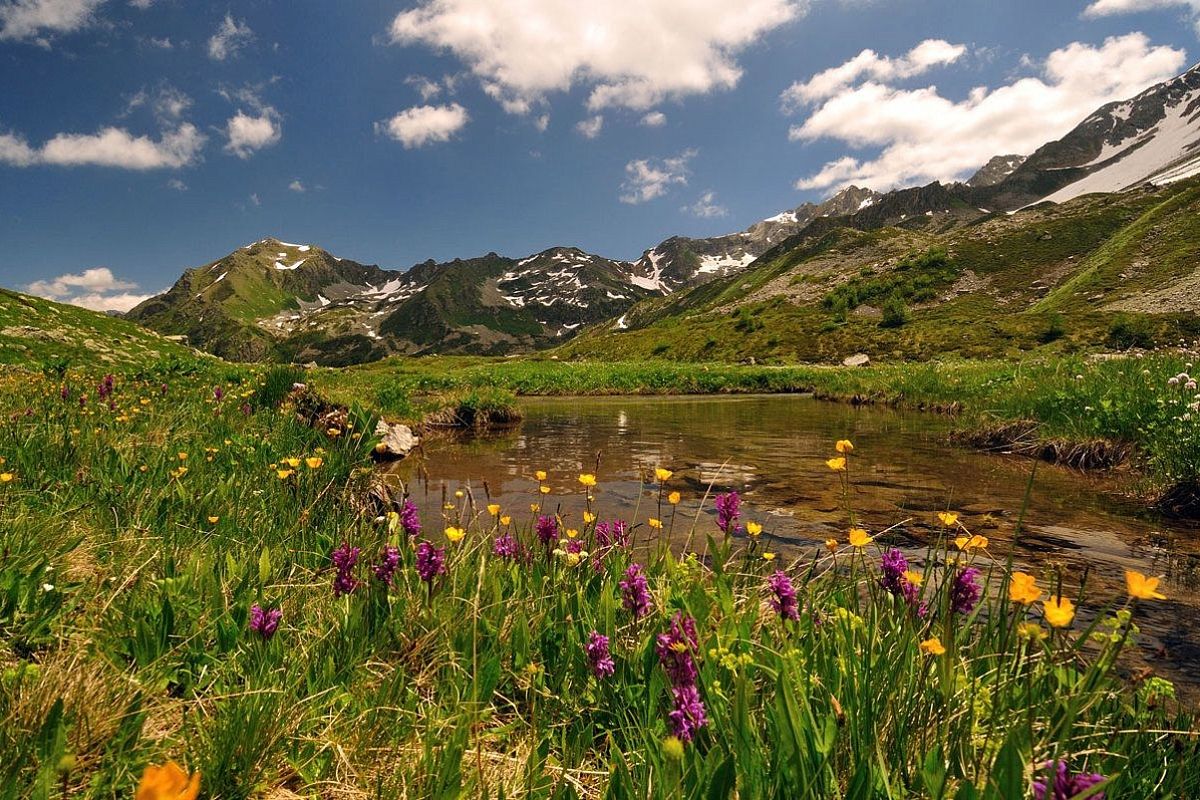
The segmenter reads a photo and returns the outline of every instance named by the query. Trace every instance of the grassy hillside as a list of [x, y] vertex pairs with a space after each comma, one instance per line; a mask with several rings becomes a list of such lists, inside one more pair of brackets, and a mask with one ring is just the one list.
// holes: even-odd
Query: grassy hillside
[[0, 364], [36, 365], [50, 362], [95, 365], [125, 366], [143, 364], [167, 357], [192, 358], [194, 351], [127, 320], [6, 290], [0, 288]]

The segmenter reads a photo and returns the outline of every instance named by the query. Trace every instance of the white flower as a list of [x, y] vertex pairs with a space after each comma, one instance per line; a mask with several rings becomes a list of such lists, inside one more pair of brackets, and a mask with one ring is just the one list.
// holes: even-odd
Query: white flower
[[49, 583], [44, 583], [41, 587], [42, 591], [49, 593], [55, 589], [54, 585]]

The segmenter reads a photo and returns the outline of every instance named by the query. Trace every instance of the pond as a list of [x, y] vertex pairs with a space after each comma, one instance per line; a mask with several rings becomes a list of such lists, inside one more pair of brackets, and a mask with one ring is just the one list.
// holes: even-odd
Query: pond
[[[1124, 597], [1123, 570], [1129, 568], [1167, 577], [1163, 587], [1170, 601], [1143, 605], [1138, 611], [1143, 656], [1156, 671], [1200, 687], [1200, 538], [1195, 525], [1162, 520], [1121, 495], [1123, 475], [1086, 474], [1013, 456], [989, 455], [950, 445], [946, 440], [953, 421], [941, 416], [829, 403], [798, 395], [773, 396], [565, 398], [523, 400], [524, 421], [515, 428], [482, 438], [429, 441], [421, 454], [393, 466], [394, 475], [405, 482], [427, 521], [437, 519], [444, 501], [462, 488], [481, 510], [491, 498], [519, 522], [528, 520], [530, 502], [562, 513], [568, 527], [582, 527], [581, 471], [597, 474], [596, 503], [601, 519], [617, 516], [640, 523], [638, 541], [655, 533], [644, 523], [658, 516], [676, 548], [703, 549], [704, 533], [715, 530], [711, 496], [734, 488], [743, 494], [743, 519], [762, 523], [764, 545], [782, 561], [807, 557], [830, 536], [845, 542], [849, 521], [839, 482], [826, 465], [836, 439], [852, 439], [849, 503], [859, 524], [875, 533], [897, 526], [885, 539], [920, 561], [928, 542], [942, 532], [935, 513], [953, 509], [971, 532], [988, 536], [991, 556], [1003, 562], [1012, 547], [1016, 562], [1034, 570], [1059, 564], [1070, 588], [1086, 577], [1090, 607]], [[659, 465], [675, 472], [667, 487], [683, 494], [678, 508], [660, 504], [652, 473]], [[539, 496], [536, 470], [547, 470], [551, 494]], [[1028, 489], [1028, 506], [1014, 547], [1013, 540]]]

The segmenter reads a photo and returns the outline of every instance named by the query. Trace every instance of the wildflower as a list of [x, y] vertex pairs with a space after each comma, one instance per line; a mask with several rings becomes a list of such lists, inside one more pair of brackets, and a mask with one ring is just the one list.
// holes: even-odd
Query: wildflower
[[846, 471], [847, 459], [843, 456], [828, 459], [825, 463], [830, 470], [837, 472], [842, 472]]
[[224, 391], [223, 387], [219, 386], [215, 386], [213, 390], [214, 401], [215, 400], [219, 402], [223, 399], [224, 395]]
[[980, 596], [981, 588], [976, 581], [981, 571], [974, 567], [967, 567], [958, 571], [955, 577], [950, 590], [950, 606], [953, 613], [970, 614], [975, 608]]
[[207, 519], [208, 523], [213, 525], [218, 524], [220, 520], [220, 516], [208, 516]]
[[423, 540], [418, 544], [416, 552], [416, 569], [421, 580], [427, 583], [432, 582], [435, 577], [446, 572], [445, 559], [445, 548], [434, 547], [430, 542]]
[[276, 473], [279, 480], [286, 480], [295, 474], [295, 471], [291, 469], [277, 469]]
[[681, 500], [681, 496], [680, 492], [676, 491], [672, 491], [668, 496], [668, 503], [672, 505], [677, 505]]
[[390, 586], [393, 581], [394, 575], [399, 565], [400, 559], [400, 551], [396, 546], [386, 545], [381, 553], [379, 562], [372, 567], [375, 578], [386, 585]]
[[764, 551], [762, 554], [762, 558], [768, 562], [772, 561], [776, 558], [776, 554], [774, 552]]
[[15, 478], [15, 474], [11, 472], [0, 473], [0, 483], [6, 484], [12, 482]]
[[186, 452], [181, 452], [183, 451], [177, 453], [177, 458], [181, 461], [186, 461], [190, 455]]
[[980, 535], [973, 535], [969, 536], [960, 536], [956, 538], [954, 543], [959, 550], [966, 552], [974, 550], [983, 550], [988, 547], [989, 541], [987, 537]]
[[1127, 590], [1130, 597], [1136, 599], [1150, 600], [1154, 599], [1166, 601], [1167, 597], [1158, 591], [1158, 587], [1161, 577], [1150, 578], [1142, 573], [1131, 570], [1126, 570], [1125, 575]]
[[323, 459], [320, 457], [305, 457], [305, 464], [310, 469], [319, 469], [323, 464]]
[[548, 544], [558, 538], [558, 522], [555, 516], [544, 515], [539, 517], [535, 525], [535, 531], [538, 538], [543, 544]]
[[693, 656], [699, 644], [694, 619], [683, 615], [681, 611], [676, 613], [671, 621], [668, 631], [657, 636], [655, 649], [661, 665], [674, 686], [680, 686], [694, 683], [699, 675]]
[[535, 477], [538, 482], [545, 482], [548, 476], [546, 471], [542, 470], [537, 470], [535, 473]]
[[603, 547], [617, 546], [624, 547], [628, 546], [629, 542], [628, 530], [624, 521], [615, 519], [612, 523], [604, 522], [598, 523], [595, 528], [595, 537], [597, 544]]
[[918, 645], [920, 650], [924, 655], [939, 656], [946, 654], [946, 649], [937, 636], [923, 641]]
[[[1048, 776], [1033, 782], [1033, 793], [1037, 800], [1069, 800], [1106, 781], [1105, 777], [1097, 773], [1081, 773], [1071, 774], [1068, 764], [1062, 760], [1045, 762], [1043, 769], [1053, 772], [1053, 777]], [[1093, 800], [1104, 800], [1105, 792], [1101, 791], [1088, 795]]]
[[170, 476], [175, 479], [181, 478], [188, 473], [188, 467], [181, 466], [177, 468], [170, 471]]
[[283, 613], [279, 608], [265, 609], [255, 603], [250, 610], [248, 627], [251, 631], [258, 634], [265, 641], [270, 640], [276, 632]]
[[758, 537], [762, 532], [763, 528], [761, 524], [749, 520], [745, 526], [747, 535], [753, 538]]
[[550, 494], [551, 488], [547, 485], [542, 485], [538, 488], [541, 494]]
[[512, 519], [511, 516], [504, 515], [499, 518], [500, 524], [506, 527], [511, 524]]
[[615, 673], [615, 665], [609, 650], [609, 638], [593, 630], [589, 636], [589, 640], [585, 646], [589, 667], [598, 680]]
[[498, 557], [505, 559], [514, 559], [518, 553], [518, 545], [516, 539], [510, 534], [505, 533], [498, 536], [494, 539], [493, 546], [493, 554]]
[[415, 537], [419, 535], [421, 531], [418, 510], [416, 506], [410, 499], [406, 499], [403, 504], [399, 513], [400, 525], [408, 537]]
[[905, 582], [914, 586], [919, 586], [923, 583], [924, 577], [921, 573], [910, 570], [904, 571], [902, 576]]
[[579, 483], [585, 487], [591, 488], [597, 486], [596, 476], [593, 474], [584, 473], [579, 475], [578, 478]]
[[650, 528], [658, 530], [663, 527], [662, 520], [655, 518], [648, 518], [648, 524]]
[[465, 494], [463, 490], [459, 489], [454, 492], [455, 498], [460, 499], [464, 498]]
[[698, 690], [694, 683], [690, 683], [672, 688], [672, 695], [674, 702], [674, 708], [668, 715], [668, 720], [675, 736], [682, 742], [690, 742], [694, 738], [696, 731], [707, 724], [706, 712]]
[[830, 538], [825, 540], [824, 544], [827, 550], [831, 553], [836, 553], [839, 546], [838, 541], [834, 538]]
[[664, 483], [672, 477], [674, 473], [670, 470], [661, 467], [655, 468], [655, 477], [660, 483]]
[[1013, 572], [1009, 587], [1009, 595], [1012, 602], [1029, 605], [1035, 602], [1041, 597], [1042, 591], [1037, 585], [1035, 576], [1024, 572]]
[[736, 524], [739, 517], [740, 496], [735, 490], [725, 494], [721, 494], [716, 497], [715, 504], [717, 513], [716, 522], [717, 526], [727, 534], [731, 533], [736, 530]]
[[465, 537], [466, 531], [464, 528], [451, 526], [445, 528], [444, 533], [448, 540], [453, 543], [457, 543]]
[[199, 771], [189, 775], [172, 760], [163, 766], [149, 765], [144, 770], [135, 795], [135, 800], [196, 800], [199, 794], [201, 778]]
[[350, 546], [349, 542], [343, 541], [341, 545], [332, 552], [331, 559], [337, 571], [333, 584], [334, 596], [338, 597], [352, 593], [358, 587], [359, 583], [352, 574], [360, 553], [360, 548]]
[[835, 450], [840, 454], [848, 454], [854, 450], [854, 444], [849, 440], [844, 439], [836, 441], [835, 445]]
[[1066, 627], [1070, 625], [1075, 614], [1075, 607], [1072, 601], [1067, 597], [1059, 596], [1046, 600], [1043, 605], [1047, 623], [1056, 628]]
[[772, 607], [783, 620], [799, 620], [799, 612], [796, 591], [791, 580], [783, 571], [779, 570], [775, 572], [769, 580], [768, 585], [773, 595], [770, 601]]
[[938, 512], [937, 516], [942, 525], [948, 527], [953, 527], [958, 523], [959, 515], [955, 512], [944, 511]]
[[245, 416], [250, 416], [252, 412], [252, 408], [248, 402], [247, 403], [243, 403], [240, 409], [242, 414]]
[[635, 620], [639, 619], [648, 613], [651, 607], [651, 599], [643, 566], [637, 563], [632, 563], [625, 572], [624, 579], [619, 582], [623, 607], [632, 614]]
[[536, 503], [531, 503], [529, 507], [531, 513], [538, 513], [540, 510], [540, 504]]
[[851, 546], [861, 549], [866, 547], [873, 539], [865, 529], [857, 528], [853, 528], [849, 531], [848, 540]]
[[899, 549], [892, 548], [884, 552], [881, 558], [881, 570], [880, 585], [894, 596], [903, 593], [904, 575], [908, 570], [908, 562]]
[[596, 515], [592, 512], [585, 510], [582, 515], [582, 519], [585, 524], [590, 524], [596, 521]]

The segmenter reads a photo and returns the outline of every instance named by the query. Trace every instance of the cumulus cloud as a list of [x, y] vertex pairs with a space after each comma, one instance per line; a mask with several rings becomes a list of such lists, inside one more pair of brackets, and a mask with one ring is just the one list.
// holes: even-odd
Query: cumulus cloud
[[686, 185], [689, 173], [688, 164], [697, 153], [696, 149], [687, 149], [676, 157], [663, 159], [641, 159], [629, 162], [625, 167], [625, 179], [621, 185], [620, 201], [627, 204], [640, 204], [665, 195], [673, 185]]
[[968, 48], [940, 39], [924, 40], [902, 57], [894, 58], [879, 55], [873, 50], [865, 49], [852, 59], [839, 66], [822, 71], [805, 82], [796, 81], [780, 97], [785, 111], [793, 111], [808, 104], [831, 97], [865, 77], [884, 82], [917, 76], [935, 67], [953, 63], [966, 54]]
[[115, 311], [124, 312], [152, 296], [138, 291], [140, 287], [137, 283], [116, 278], [108, 267], [95, 267], [76, 274], [65, 274], [46, 280], [33, 281], [24, 288], [28, 293], [58, 302], [76, 305], [99, 311]]
[[188, 187], [185, 182], [177, 178], [173, 178], [167, 181], [167, 187], [176, 191], [183, 192], [188, 190]]
[[1084, 17], [1099, 17], [1116, 15], [1171, 8], [1179, 8], [1189, 11], [1198, 34], [1200, 34], [1200, 0], [1095, 0], [1084, 11]]
[[156, 140], [146, 136], [135, 136], [124, 129], [113, 127], [105, 128], [94, 134], [59, 133], [39, 147], [31, 147], [24, 139], [12, 134], [0, 134], [0, 162], [22, 167], [38, 164], [62, 166], [102, 166], [135, 170], [148, 170], [164, 168], [179, 168], [193, 163], [198, 159], [206, 138], [191, 123], [185, 123], [172, 130], [166, 131]]
[[665, 114], [660, 111], [653, 111], [644, 115], [640, 120], [640, 124], [647, 127], [660, 127], [666, 124], [667, 119]]
[[804, 14], [808, 0], [653, 0], [580, 3], [576, 0], [515, 0], [511, 3], [497, 3], [492, 0], [424, 0], [417, 7], [398, 13], [390, 26], [390, 39], [397, 44], [422, 44], [455, 54], [480, 81], [485, 91], [511, 113], [530, 113], [548, 94], [584, 85], [592, 87], [586, 104], [592, 112], [615, 106], [644, 110], [667, 98], [678, 98], [734, 87], [742, 73], [735, 56], [771, 31]]
[[56, 34], [71, 33], [92, 24], [94, 11], [106, 0], [12, 0], [0, 4], [0, 40], [17, 40], [40, 39], [44, 42], [44, 37]]
[[171, 85], [165, 83], [152, 90], [143, 89], [132, 96], [127, 103], [125, 115], [139, 108], [146, 107], [150, 108], [160, 123], [170, 123], [179, 120], [193, 104], [192, 99], [185, 93]]
[[282, 136], [282, 128], [278, 112], [272, 106], [264, 106], [253, 115], [240, 110], [227, 120], [225, 132], [227, 139], [224, 150], [242, 159], [247, 159], [257, 151], [278, 143]]
[[298, 179], [294, 179], [288, 186], [288, 190], [298, 193], [304, 193], [307, 189], [303, 183]]
[[376, 132], [400, 142], [407, 150], [428, 144], [448, 141], [468, 123], [469, 117], [466, 109], [457, 103], [437, 106], [426, 105], [409, 108], [384, 121], [376, 123]]
[[717, 202], [715, 192], [710, 190], [705, 192], [691, 205], [684, 206], [681, 210], [700, 218], [714, 218], [727, 216], [728, 210]]
[[838, 140], [853, 148], [873, 150], [872, 156], [847, 156], [828, 163], [816, 173], [796, 181], [798, 189], [816, 189], [858, 184], [879, 190], [933, 180], [961, 180], [997, 153], [1029, 153], [1046, 142], [1063, 136], [1101, 105], [1131, 96], [1178, 73], [1184, 62], [1185, 52], [1166, 46], [1153, 46], [1143, 33], [1107, 38], [1100, 47], [1076, 42], [1054, 51], [1042, 62], [1034, 64], [1039, 74], [1020, 78], [998, 88], [976, 87], [962, 101], [945, 98], [935, 86], [904, 90], [877, 79], [845, 86], [817, 104], [807, 120], [790, 128], [789, 136], [794, 141]]
[[228, 12], [220, 25], [208, 42], [208, 54], [213, 60], [222, 61], [237, 54], [243, 47], [253, 40], [254, 36], [253, 32], [245, 22], [236, 20]]
[[581, 135], [588, 139], [593, 139], [600, 135], [604, 122], [604, 117], [601, 115], [595, 115], [578, 122], [575, 126], [576, 131]]

